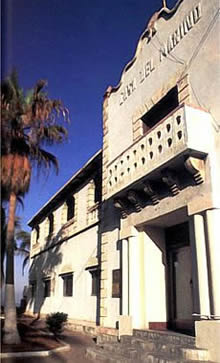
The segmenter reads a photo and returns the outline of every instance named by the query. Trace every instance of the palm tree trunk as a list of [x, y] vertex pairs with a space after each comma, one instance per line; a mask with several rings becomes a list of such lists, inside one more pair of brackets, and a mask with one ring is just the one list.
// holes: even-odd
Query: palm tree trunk
[[6, 253], [6, 267], [5, 290], [5, 318], [4, 333], [3, 342], [6, 344], [16, 344], [20, 343], [20, 337], [18, 333], [17, 327], [16, 308], [15, 299], [14, 276], [14, 239], [15, 219], [16, 199], [16, 195], [13, 193], [11, 193], [9, 201], [9, 212], [7, 230]]

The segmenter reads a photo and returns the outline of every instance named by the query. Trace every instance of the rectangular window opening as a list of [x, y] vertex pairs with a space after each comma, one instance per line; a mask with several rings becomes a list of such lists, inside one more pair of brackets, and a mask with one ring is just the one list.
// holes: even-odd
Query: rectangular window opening
[[112, 271], [112, 297], [115, 298], [120, 298], [121, 296], [121, 271], [120, 269], [116, 269]]
[[178, 90], [177, 86], [175, 86], [156, 104], [141, 118], [143, 122], [143, 129], [144, 133], [146, 133], [164, 118], [171, 112], [176, 108], [177, 108], [179, 104], [178, 97]]
[[94, 296], [98, 296], [99, 294], [100, 278], [100, 269], [98, 268], [91, 268], [90, 270], [89, 268], [89, 272], [91, 273], [92, 278], [92, 282], [91, 295]]
[[63, 295], [64, 297], [73, 296], [73, 273], [69, 273], [65, 274], [62, 274], [61, 276], [63, 280]]
[[75, 213], [75, 198], [72, 196], [68, 198], [66, 202], [67, 206], [67, 221], [68, 221], [74, 217]]
[[54, 229], [54, 218], [53, 214], [50, 214], [48, 218], [49, 220], [49, 235], [53, 233]]
[[51, 293], [51, 280], [49, 279], [45, 279], [44, 282], [44, 297], [50, 297]]
[[40, 232], [40, 230], [39, 225], [37, 225], [34, 230], [35, 230], [35, 236], [33, 244], [35, 244], [39, 242]]
[[95, 194], [94, 199], [95, 203], [100, 202], [101, 200], [101, 178], [99, 177], [100, 178], [96, 178], [94, 179], [95, 185]]

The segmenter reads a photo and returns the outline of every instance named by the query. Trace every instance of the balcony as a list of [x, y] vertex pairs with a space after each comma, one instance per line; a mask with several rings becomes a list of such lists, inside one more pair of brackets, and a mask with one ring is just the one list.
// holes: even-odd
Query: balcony
[[99, 202], [96, 202], [93, 206], [89, 208], [88, 213], [88, 217], [87, 219], [88, 225], [93, 224], [97, 222], [98, 222], [99, 218]]
[[169, 167], [175, 168], [176, 164], [181, 161], [183, 162], [190, 156], [203, 160], [210, 150], [212, 137], [212, 126], [211, 128], [212, 119], [210, 114], [206, 112], [187, 105], [181, 105], [159, 123], [148, 133], [128, 148], [107, 166], [107, 198], [115, 195], [139, 181], [159, 174], [165, 169]]

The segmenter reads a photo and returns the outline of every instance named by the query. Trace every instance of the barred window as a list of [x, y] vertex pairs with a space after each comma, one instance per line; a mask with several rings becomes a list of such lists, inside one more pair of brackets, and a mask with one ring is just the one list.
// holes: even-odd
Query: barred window
[[38, 243], [39, 241], [40, 233], [40, 229], [38, 224], [35, 228], [35, 234], [36, 232], [35, 237], [34, 243]]
[[49, 235], [53, 233], [54, 229], [54, 217], [52, 213], [51, 213], [48, 218], [49, 220]]
[[66, 202], [67, 206], [67, 221], [68, 221], [74, 217], [75, 213], [75, 198], [72, 196], [68, 198]]
[[51, 281], [48, 277], [48, 279], [45, 279], [44, 282], [44, 297], [50, 297], [51, 293]]
[[116, 269], [112, 271], [112, 297], [116, 298], [120, 298], [121, 296], [121, 271], [120, 269]]
[[73, 296], [73, 273], [69, 273], [65, 274], [61, 275], [61, 276], [63, 280], [63, 296]]
[[92, 280], [92, 284], [91, 295], [94, 296], [98, 296], [99, 292], [100, 275], [100, 268], [99, 270], [96, 266], [96, 268], [93, 268], [89, 269], [90, 274], [91, 272]]

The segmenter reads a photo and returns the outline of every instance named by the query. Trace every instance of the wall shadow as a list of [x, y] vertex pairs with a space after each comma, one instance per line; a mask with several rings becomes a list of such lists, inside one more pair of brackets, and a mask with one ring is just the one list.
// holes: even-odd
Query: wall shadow
[[27, 304], [28, 310], [33, 312], [37, 319], [40, 317], [41, 309], [43, 305], [46, 298], [47, 298], [44, 293], [45, 287], [45, 279], [49, 278], [51, 282], [51, 296], [53, 296], [55, 285], [55, 267], [61, 264], [63, 256], [60, 250], [62, 243], [66, 241], [65, 234], [65, 228], [62, 227], [59, 231], [55, 236], [48, 236], [45, 243], [40, 251], [31, 257], [32, 261], [29, 272], [30, 287], [27, 300]]

